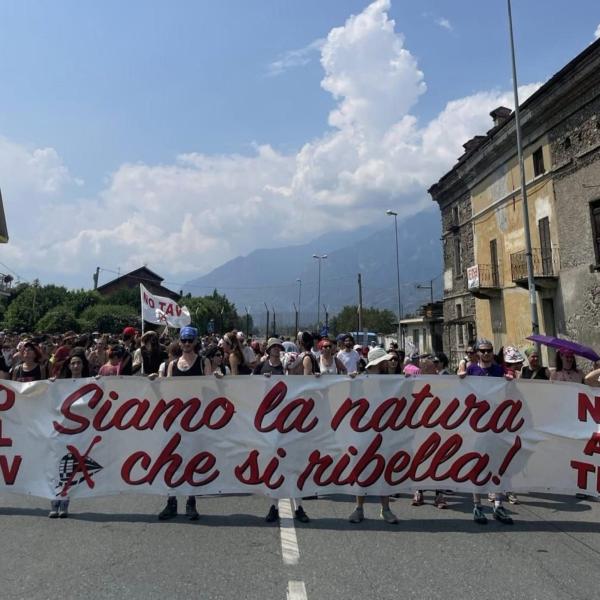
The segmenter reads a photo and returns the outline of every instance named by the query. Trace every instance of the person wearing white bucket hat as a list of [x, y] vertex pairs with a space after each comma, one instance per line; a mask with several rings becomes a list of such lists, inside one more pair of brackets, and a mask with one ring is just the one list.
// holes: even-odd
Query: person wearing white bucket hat
[[[372, 375], [389, 374], [389, 367], [388, 362], [393, 356], [380, 347], [375, 347], [368, 352], [368, 362], [366, 368], [366, 373]], [[380, 496], [381, 506], [380, 517], [390, 524], [394, 524], [398, 523], [398, 519], [390, 508], [390, 496]], [[364, 519], [364, 506], [365, 496], [356, 496], [356, 507], [349, 517], [349, 522], [354, 523], [361, 523]]]

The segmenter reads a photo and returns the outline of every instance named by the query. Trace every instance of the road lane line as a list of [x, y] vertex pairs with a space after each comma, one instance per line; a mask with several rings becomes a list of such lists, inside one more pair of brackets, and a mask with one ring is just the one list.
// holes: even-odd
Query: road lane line
[[307, 600], [307, 597], [305, 585], [303, 581], [289, 581], [288, 584], [287, 596], [287, 600]]
[[292, 508], [290, 499], [279, 499], [278, 506], [280, 521], [280, 528], [282, 555], [284, 564], [289, 565], [294, 565], [298, 564], [299, 558], [299, 550], [292, 511]]

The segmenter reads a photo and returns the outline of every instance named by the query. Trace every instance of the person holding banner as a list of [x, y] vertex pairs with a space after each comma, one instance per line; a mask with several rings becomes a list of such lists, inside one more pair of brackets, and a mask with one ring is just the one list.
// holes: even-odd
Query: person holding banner
[[[182, 347], [182, 353], [180, 357], [170, 363], [167, 368], [167, 377], [176, 376], [200, 376], [204, 375], [203, 362], [203, 357], [196, 352], [197, 334], [197, 330], [190, 326], [186, 326], [180, 329], [180, 343]], [[169, 495], [166, 505], [158, 516], [158, 520], [165, 520], [173, 518], [177, 516], [177, 497]], [[195, 496], [188, 496], [186, 503], [186, 515], [188, 519], [194, 521], [199, 519], [199, 514], [196, 507], [196, 500]]]
[[[308, 331], [298, 332], [297, 343], [301, 352], [298, 357], [288, 368], [287, 375], [299, 375], [320, 376], [319, 363], [311, 352], [314, 342], [314, 338]], [[292, 503], [295, 507], [294, 514], [295, 519], [303, 523], [308, 523], [310, 520], [303, 507], [300, 500], [292, 498]], [[275, 504], [272, 504], [265, 519], [268, 522], [273, 522], [279, 519], [279, 513]], [[272, 350], [276, 347], [280, 353], [283, 348], [283, 344], [276, 337], [269, 340], [268, 347]]]
[[28, 382], [46, 379], [48, 376], [46, 369], [41, 363], [41, 352], [35, 343], [31, 340], [27, 340], [23, 344], [21, 351], [22, 355], [22, 362], [13, 369], [12, 374], [12, 380], [20, 382]]
[[246, 361], [241, 343], [236, 331], [230, 331], [223, 336], [223, 349], [227, 355], [230, 370], [232, 375], [250, 375], [252, 371]]
[[148, 375], [159, 372], [160, 366], [164, 358], [164, 351], [161, 349], [157, 332], [150, 330], [145, 333], [141, 338], [141, 347], [135, 350], [133, 358], [132, 373], [142, 375]]
[[[390, 374], [389, 365], [389, 361], [393, 356], [387, 353], [382, 347], [377, 347], [370, 350], [368, 354], [368, 362], [366, 368], [367, 375], [385, 375]], [[390, 496], [380, 496], [381, 508], [380, 517], [389, 524], [394, 524], [398, 523], [398, 519], [390, 508]], [[365, 496], [356, 496], [356, 507], [347, 520], [351, 523], [361, 523], [364, 519], [364, 508]]]
[[[471, 362], [467, 367], [465, 372], [458, 372], [460, 378], [467, 376], [475, 376], [504, 377], [508, 380], [513, 380], [512, 374], [505, 374], [503, 367], [494, 361], [493, 345], [491, 341], [482, 339], [477, 342], [476, 348], [479, 358], [478, 362]], [[495, 519], [504, 524], [513, 524], [513, 520], [508, 514], [502, 503], [502, 499], [505, 494], [499, 493], [489, 495], [494, 504], [493, 511], [493, 515]], [[487, 524], [488, 520], [483, 511], [480, 494], [474, 493], [473, 498], [474, 503], [473, 514], [474, 521], [479, 524]]]

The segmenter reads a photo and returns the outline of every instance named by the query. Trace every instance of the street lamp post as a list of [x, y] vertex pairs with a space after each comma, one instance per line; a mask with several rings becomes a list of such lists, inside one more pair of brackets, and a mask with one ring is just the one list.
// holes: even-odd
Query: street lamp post
[[515, 123], [518, 159], [519, 165], [521, 189], [523, 204], [523, 214], [528, 286], [530, 305], [532, 333], [537, 334], [539, 330], [537, 303], [532, 256], [531, 237], [530, 231], [528, 205], [522, 143], [517, 75], [512, 22], [511, 0], [507, 0], [510, 41], [512, 69]]
[[292, 303], [293, 307], [294, 307], [295, 317], [295, 332], [297, 336], [297, 334], [299, 330], [299, 313], [295, 303]]
[[317, 327], [316, 325], [317, 332], [319, 331], [320, 319], [320, 305], [321, 283], [321, 266], [322, 260], [327, 259], [327, 255], [321, 255], [313, 254], [313, 258], [318, 260], [318, 287], [317, 310]]
[[402, 338], [402, 331], [401, 322], [402, 316], [401, 295], [400, 280], [399, 257], [398, 235], [397, 218], [398, 213], [389, 209], [385, 212], [389, 216], [393, 216], [395, 225], [395, 244], [396, 256], [397, 278], [397, 288], [398, 310], [398, 342], [401, 348], [405, 347]]
[[420, 284], [416, 284], [415, 288], [420, 289], [426, 289], [430, 290], [430, 303], [433, 308], [433, 279], [431, 279], [429, 285]]

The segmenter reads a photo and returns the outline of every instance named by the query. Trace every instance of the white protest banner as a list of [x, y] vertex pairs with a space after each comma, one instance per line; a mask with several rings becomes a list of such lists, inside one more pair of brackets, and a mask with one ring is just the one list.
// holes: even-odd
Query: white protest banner
[[536, 491], [600, 493], [600, 396], [584, 385], [485, 378], [368, 376], [280, 377], [239, 377], [219, 379], [211, 377], [186, 377], [156, 380], [123, 377], [0, 384], [0, 489], [50, 498], [67, 494], [71, 497], [91, 497], [118, 493], [185, 494], [257, 493], [274, 497], [298, 497], [316, 494], [387, 494], [418, 489], [451, 489], [463, 491]]
[[142, 320], [155, 324], [167, 325], [173, 328], [181, 328], [190, 324], [191, 318], [188, 307], [180, 307], [175, 301], [170, 298], [151, 294], [141, 283], [140, 285]]

